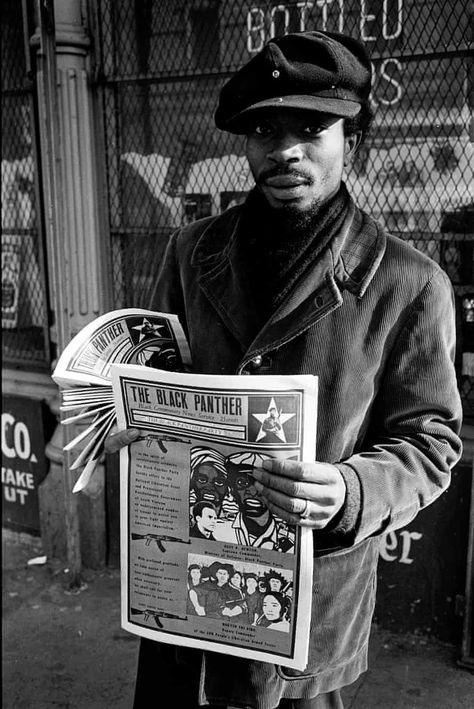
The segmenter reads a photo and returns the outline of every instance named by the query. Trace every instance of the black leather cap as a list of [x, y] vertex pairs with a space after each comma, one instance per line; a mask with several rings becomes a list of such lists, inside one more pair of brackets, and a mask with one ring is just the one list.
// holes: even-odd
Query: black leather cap
[[262, 50], [237, 72], [222, 88], [215, 116], [215, 123], [218, 128], [234, 133], [246, 133], [245, 120], [251, 112], [263, 108], [295, 108], [332, 114], [341, 117], [353, 117], [360, 111], [361, 104], [368, 101], [371, 87], [371, 68], [370, 59], [363, 43], [346, 35], [338, 33], [312, 31], [290, 34], [276, 38], [267, 43]]

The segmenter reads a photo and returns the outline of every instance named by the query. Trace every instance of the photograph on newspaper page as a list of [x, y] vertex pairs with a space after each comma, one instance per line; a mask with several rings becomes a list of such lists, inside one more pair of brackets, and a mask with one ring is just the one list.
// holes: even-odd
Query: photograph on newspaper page
[[312, 535], [310, 530], [288, 524], [273, 515], [254, 487], [253, 471], [269, 458], [315, 460], [317, 405], [317, 378], [309, 375], [251, 377], [198, 375], [149, 369], [134, 365], [113, 365], [111, 372], [119, 428], [139, 428], [140, 438], [120, 452], [121, 563], [122, 579], [122, 625], [125, 630], [150, 639], [259, 660], [301, 670], [306, 666], [311, 609], [312, 565]]

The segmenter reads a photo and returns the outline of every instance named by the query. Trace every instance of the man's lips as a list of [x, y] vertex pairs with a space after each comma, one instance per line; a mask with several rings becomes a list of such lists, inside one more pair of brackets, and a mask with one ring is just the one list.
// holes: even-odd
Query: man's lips
[[277, 175], [279, 176], [269, 177], [263, 181], [266, 186], [276, 189], [287, 189], [300, 186], [309, 182], [305, 177], [292, 175]]

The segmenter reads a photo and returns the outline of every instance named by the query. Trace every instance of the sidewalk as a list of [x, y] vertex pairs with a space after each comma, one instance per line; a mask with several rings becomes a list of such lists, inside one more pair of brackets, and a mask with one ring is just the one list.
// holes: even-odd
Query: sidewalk
[[[40, 543], [5, 531], [3, 537], [3, 709], [131, 709], [138, 639], [120, 628], [120, 595], [118, 570], [85, 572], [83, 589], [71, 594], [67, 585], [67, 571], [56, 565], [27, 566], [27, 560], [42, 554]], [[370, 653], [370, 670], [354, 685], [344, 691], [346, 709], [471, 709], [474, 705], [474, 674], [456, 666], [457, 649], [422, 637], [398, 636], [374, 627]]]

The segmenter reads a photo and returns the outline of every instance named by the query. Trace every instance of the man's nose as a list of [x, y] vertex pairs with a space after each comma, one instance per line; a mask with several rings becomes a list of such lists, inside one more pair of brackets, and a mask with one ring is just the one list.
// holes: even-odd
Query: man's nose
[[276, 135], [269, 148], [267, 156], [269, 160], [279, 163], [293, 162], [297, 162], [301, 160], [302, 154], [301, 146], [296, 136], [294, 136], [290, 133], [284, 133]]

